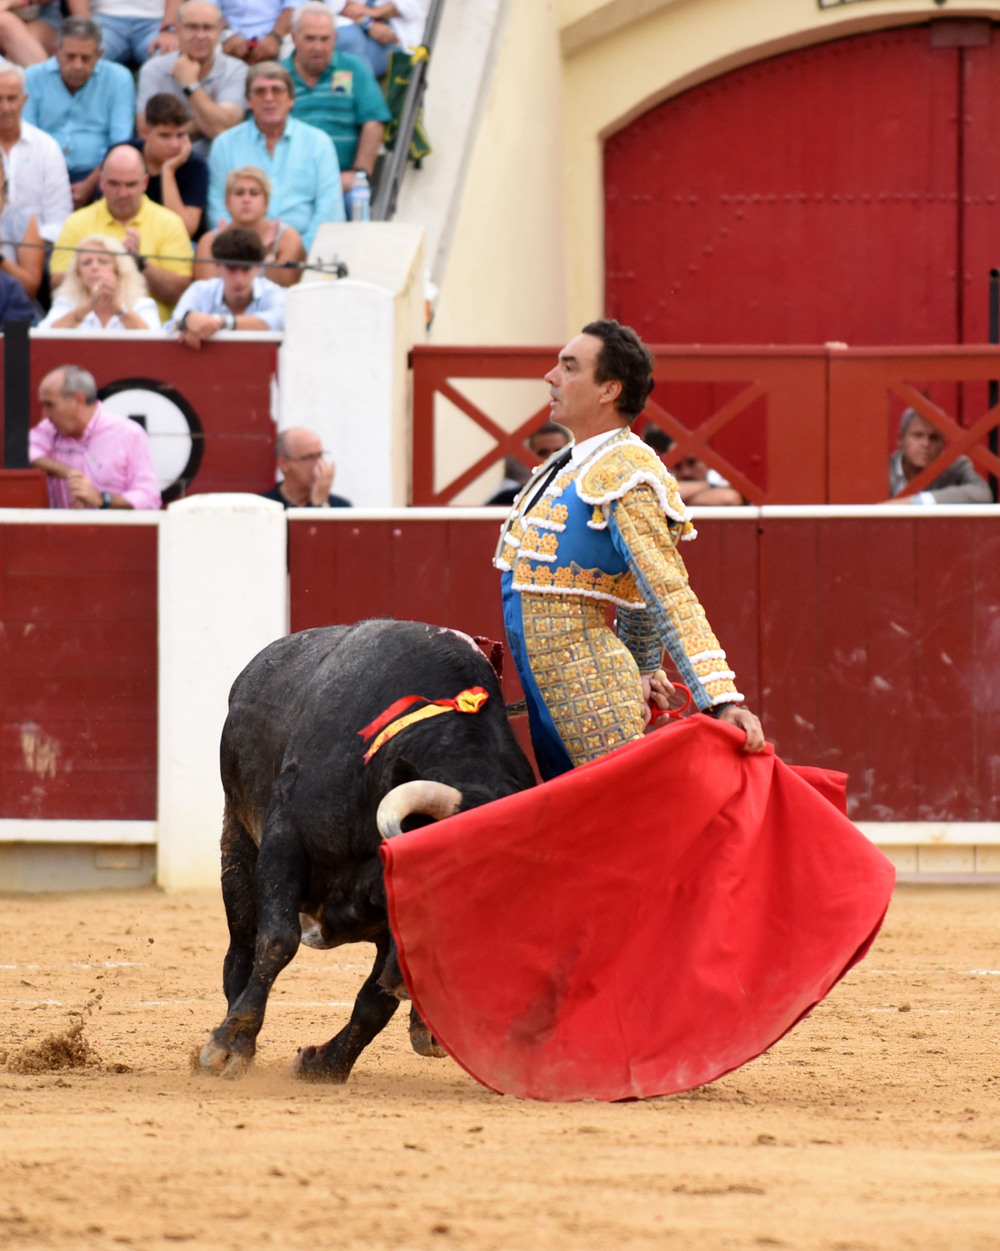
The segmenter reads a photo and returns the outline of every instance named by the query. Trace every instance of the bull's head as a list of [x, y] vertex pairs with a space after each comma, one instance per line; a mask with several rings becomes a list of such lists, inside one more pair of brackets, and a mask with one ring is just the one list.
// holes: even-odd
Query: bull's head
[[377, 827], [382, 837], [388, 839], [402, 832], [402, 823], [408, 817], [420, 815], [440, 820], [458, 813], [463, 799], [462, 792], [446, 784], [423, 779], [408, 781], [396, 786], [385, 795], [379, 805], [376, 816]]

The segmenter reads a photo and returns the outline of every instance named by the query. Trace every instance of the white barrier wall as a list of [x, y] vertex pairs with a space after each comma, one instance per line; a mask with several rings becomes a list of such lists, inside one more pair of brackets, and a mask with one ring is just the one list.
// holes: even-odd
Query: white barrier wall
[[286, 524], [283, 506], [255, 495], [197, 495], [171, 505], [160, 523], [158, 567], [159, 649], [157, 882], [167, 890], [215, 889], [219, 882], [219, 846], [223, 801], [219, 772], [219, 742], [232, 681], [259, 650], [288, 631], [288, 613]]

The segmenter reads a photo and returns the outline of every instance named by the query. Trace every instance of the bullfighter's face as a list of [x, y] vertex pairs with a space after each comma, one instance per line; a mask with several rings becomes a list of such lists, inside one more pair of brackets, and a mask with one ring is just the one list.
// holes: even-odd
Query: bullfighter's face
[[607, 379], [599, 383], [595, 378], [595, 368], [604, 342], [594, 335], [581, 334], [574, 337], [561, 351], [556, 365], [544, 376], [550, 387], [550, 419], [570, 430], [578, 442], [622, 424], [614, 404], [622, 387], [619, 382]]

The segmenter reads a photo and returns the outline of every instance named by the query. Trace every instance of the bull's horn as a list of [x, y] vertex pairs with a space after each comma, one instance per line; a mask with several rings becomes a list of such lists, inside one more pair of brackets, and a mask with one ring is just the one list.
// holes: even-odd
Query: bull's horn
[[438, 821], [458, 813], [463, 794], [455, 788], [439, 782], [424, 780], [414, 780], [395, 787], [383, 797], [378, 808], [376, 818], [378, 829], [383, 838], [390, 838], [401, 833], [403, 820], [408, 816], [416, 814], [428, 815]]

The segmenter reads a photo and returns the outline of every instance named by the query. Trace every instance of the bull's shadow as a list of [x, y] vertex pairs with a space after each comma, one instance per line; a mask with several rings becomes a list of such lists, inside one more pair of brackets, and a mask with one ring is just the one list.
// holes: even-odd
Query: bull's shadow
[[[252, 1061], [271, 986], [303, 942], [323, 949], [365, 940], [376, 944], [375, 963], [356, 1000], [348, 1024], [327, 1043], [299, 1050], [292, 1069], [303, 1078], [344, 1082], [361, 1052], [390, 1020], [406, 993], [389, 924], [379, 847], [382, 839], [533, 786], [534, 775], [510, 728], [496, 672], [472, 639], [460, 633], [421, 623], [374, 619], [352, 627], [332, 626], [287, 636], [261, 651], [234, 682], [220, 750], [225, 803], [222, 837], [222, 886], [230, 937], [222, 978], [229, 1009], [200, 1052], [204, 1070], [231, 1077]], [[441, 1054], [423, 1021], [411, 1010], [410, 1041], [420, 1054]]]

